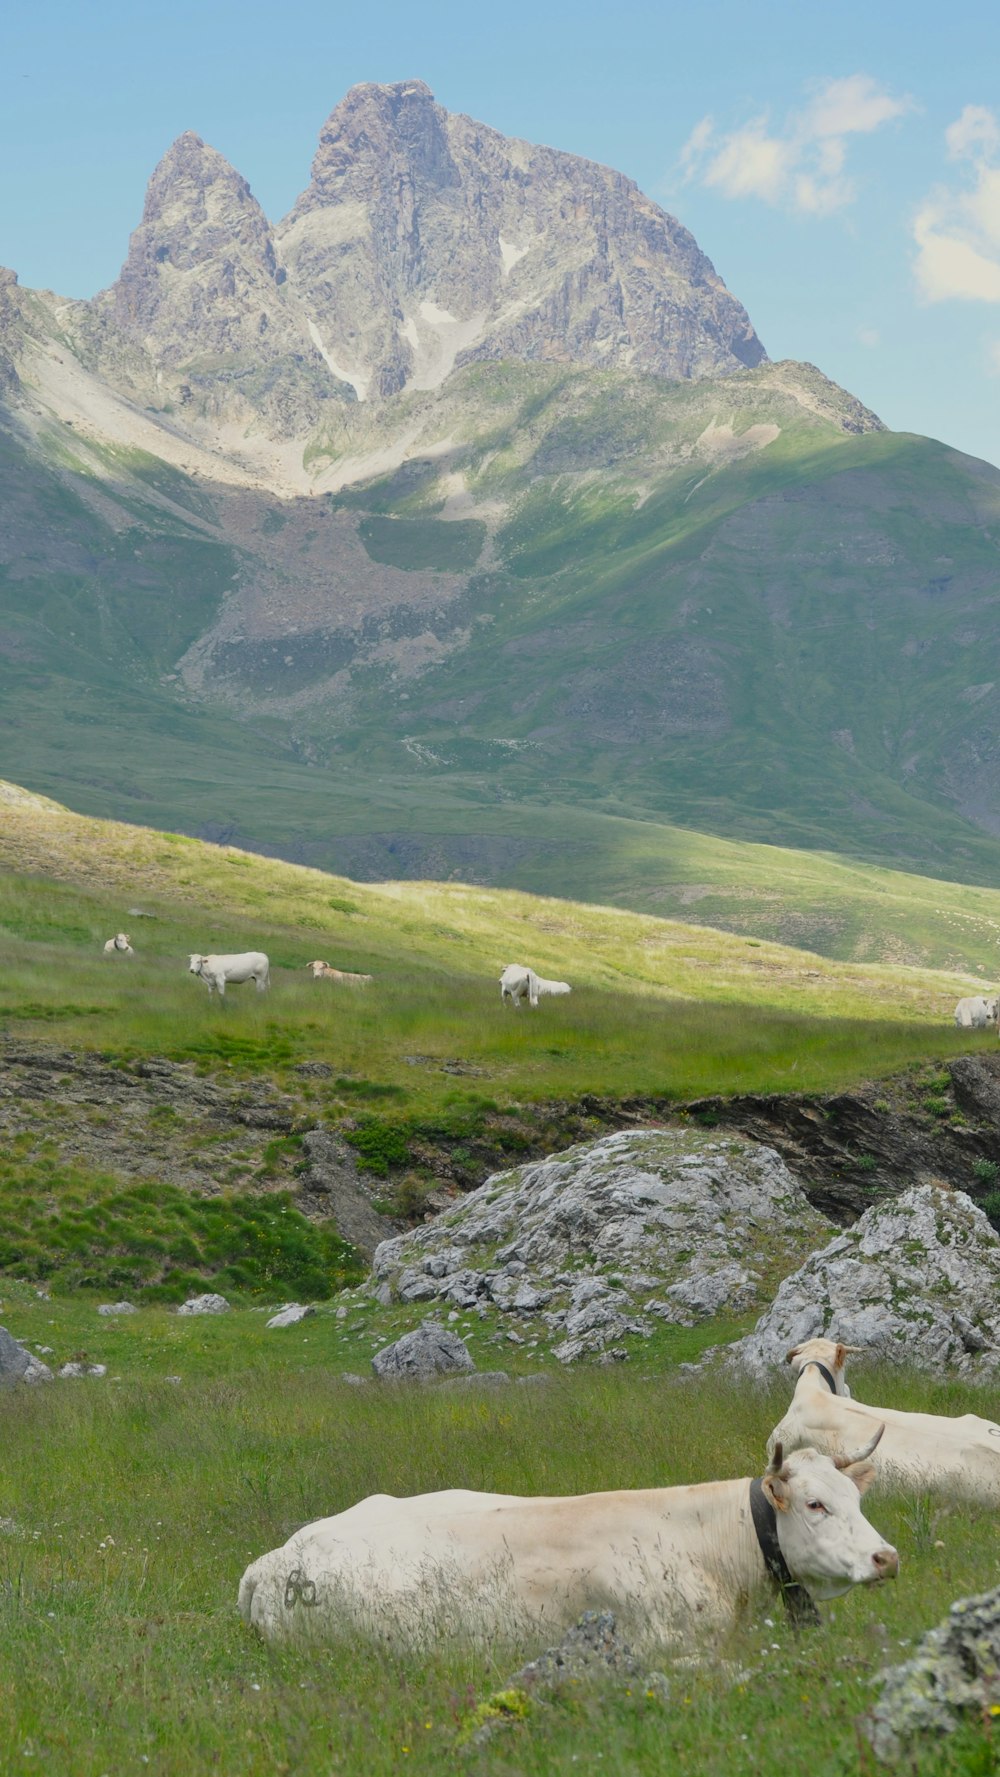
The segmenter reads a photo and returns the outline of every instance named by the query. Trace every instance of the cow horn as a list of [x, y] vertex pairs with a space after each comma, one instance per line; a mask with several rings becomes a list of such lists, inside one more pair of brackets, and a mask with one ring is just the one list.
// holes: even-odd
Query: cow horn
[[881, 1423], [877, 1427], [869, 1442], [850, 1455], [835, 1456], [834, 1462], [837, 1469], [842, 1470], [870, 1457], [882, 1438], [885, 1428], [885, 1424]]
[[776, 1474], [780, 1471], [783, 1465], [784, 1457], [783, 1448], [780, 1441], [775, 1444], [772, 1455], [770, 1465], [770, 1471]]

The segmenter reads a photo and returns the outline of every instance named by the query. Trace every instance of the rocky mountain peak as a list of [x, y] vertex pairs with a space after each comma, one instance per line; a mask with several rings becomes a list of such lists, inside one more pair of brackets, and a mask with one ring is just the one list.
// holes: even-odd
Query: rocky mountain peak
[[196, 353], [226, 352], [252, 344], [266, 328], [261, 326], [262, 316], [275, 305], [275, 293], [281, 280], [271, 228], [247, 183], [220, 154], [190, 130], [179, 137], [159, 162], [149, 182], [142, 220], [131, 238], [128, 256], [117, 282], [102, 300], [111, 306], [115, 320], [166, 364], [181, 364]]
[[439, 105], [423, 81], [354, 87], [335, 109], [322, 131], [309, 186], [276, 233], [302, 303], [360, 396], [436, 386], [455, 365], [475, 359], [553, 359], [605, 367], [633, 366], [677, 378], [715, 375], [755, 365], [766, 356], [745, 312], [729, 293], [691, 235], [620, 174], [577, 157], [512, 139]]
[[285, 220], [273, 229], [242, 175], [191, 130], [178, 137], [156, 167], [121, 276], [93, 307], [102, 325], [112, 324], [151, 357], [154, 376], [210, 377], [209, 408], [230, 411], [234, 399], [288, 432], [311, 428], [325, 399], [388, 397], [402, 388], [433, 389], [457, 366], [476, 359], [552, 360], [603, 368], [632, 368], [679, 380], [724, 374], [763, 362], [766, 354], [749, 321], [691, 235], [621, 174], [583, 159], [514, 139], [441, 107], [424, 81], [356, 85], [337, 106], [322, 129], [309, 185]]

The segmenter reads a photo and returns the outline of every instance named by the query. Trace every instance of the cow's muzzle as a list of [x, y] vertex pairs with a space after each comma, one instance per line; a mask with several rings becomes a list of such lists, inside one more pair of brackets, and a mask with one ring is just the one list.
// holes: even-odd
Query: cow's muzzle
[[872, 1556], [872, 1565], [875, 1571], [874, 1578], [878, 1581], [897, 1577], [899, 1570], [899, 1558], [897, 1550], [889, 1545], [874, 1552]]

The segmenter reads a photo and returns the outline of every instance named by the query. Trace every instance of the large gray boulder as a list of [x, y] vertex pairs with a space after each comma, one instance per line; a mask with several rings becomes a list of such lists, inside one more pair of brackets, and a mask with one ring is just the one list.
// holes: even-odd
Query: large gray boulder
[[380, 1380], [429, 1380], [438, 1375], [474, 1371], [473, 1360], [463, 1340], [438, 1322], [429, 1319], [417, 1328], [375, 1354], [371, 1360], [374, 1373]]
[[925, 1634], [912, 1658], [884, 1673], [884, 1691], [865, 1725], [877, 1756], [892, 1764], [917, 1743], [926, 1748], [928, 1736], [940, 1737], [953, 1732], [963, 1718], [981, 1719], [1000, 1703], [1000, 1587], [954, 1603], [945, 1622]]
[[1000, 1367], [1000, 1239], [985, 1215], [965, 1193], [923, 1184], [868, 1210], [851, 1229], [838, 1235], [782, 1282], [773, 1302], [750, 1335], [731, 1348], [728, 1361], [760, 1378], [781, 1362], [791, 1346], [820, 1335], [858, 1345], [885, 1361], [914, 1365], [937, 1373], [948, 1370], [972, 1377], [992, 1377]]
[[189, 1298], [175, 1310], [177, 1314], [183, 1316], [194, 1316], [210, 1314], [218, 1314], [228, 1311], [230, 1306], [228, 1300], [218, 1293], [209, 1292], [198, 1296]]
[[33, 1383], [52, 1379], [52, 1370], [31, 1353], [4, 1328], [0, 1326], [0, 1388], [10, 1387], [19, 1382]]
[[626, 1334], [649, 1334], [657, 1319], [689, 1326], [725, 1310], [742, 1311], [765, 1299], [773, 1280], [829, 1236], [830, 1224], [811, 1207], [775, 1150], [736, 1137], [686, 1129], [624, 1131], [490, 1178], [484, 1185], [426, 1225], [379, 1245], [373, 1261], [372, 1285], [382, 1301], [436, 1302], [536, 1324], [563, 1361], [603, 1351]]

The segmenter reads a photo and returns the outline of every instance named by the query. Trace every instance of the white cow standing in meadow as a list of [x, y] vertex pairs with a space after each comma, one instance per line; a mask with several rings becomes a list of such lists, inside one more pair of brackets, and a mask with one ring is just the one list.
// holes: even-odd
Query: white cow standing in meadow
[[501, 1003], [505, 1004], [509, 1000], [515, 1010], [519, 1009], [521, 1001], [526, 998], [531, 1008], [537, 1008], [539, 997], [543, 995], [568, 995], [572, 990], [567, 982], [549, 980], [539, 976], [528, 965], [512, 964], [504, 966], [499, 982], [501, 989]]
[[134, 958], [134, 953], [129, 936], [122, 932], [120, 932], [113, 937], [108, 939], [103, 946], [103, 955], [120, 955], [130, 958]]
[[986, 1028], [989, 1024], [997, 1021], [999, 1002], [998, 997], [970, 996], [960, 1000], [955, 1008], [954, 1021], [957, 1028]]
[[206, 983], [210, 997], [214, 989], [224, 999], [227, 984], [241, 984], [253, 979], [259, 994], [269, 986], [269, 958], [262, 951], [219, 955], [204, 955], [193, 952], [189, 958], [189, 972], [202, 978]]
[[867, 1458], [878, 1441], [878, 1431], [864, 1449], [835, 1460], [810, 1449], [786, 1458], [778, 1447], [764, 1476], [669, 1488], [605, 1492], [577, 1497], [518, 1497], [458, 1490], [402, 1499], [376, 1494], [340, 1514], [306, 1526], [246, 1569], [238, 1592], [241, 1615], [267, 1639], [368, 1636], [418, 1647], [433, 1646], [444, 1633], [490, 1641], [514, 1634], [535, 1640], [559, 1633], [585, 1609], [612, 1608], [630, 1642], [657, 1646], [727, 1629], [746, 1606], [773, 1605], [783, 1589], [789, 1606], [815, 1617], [813, 1598], [833, 1599], [851, 1587], [896, 1577], [899, 1555], [862, 1516], [860, 1498], [876, 1474]]

